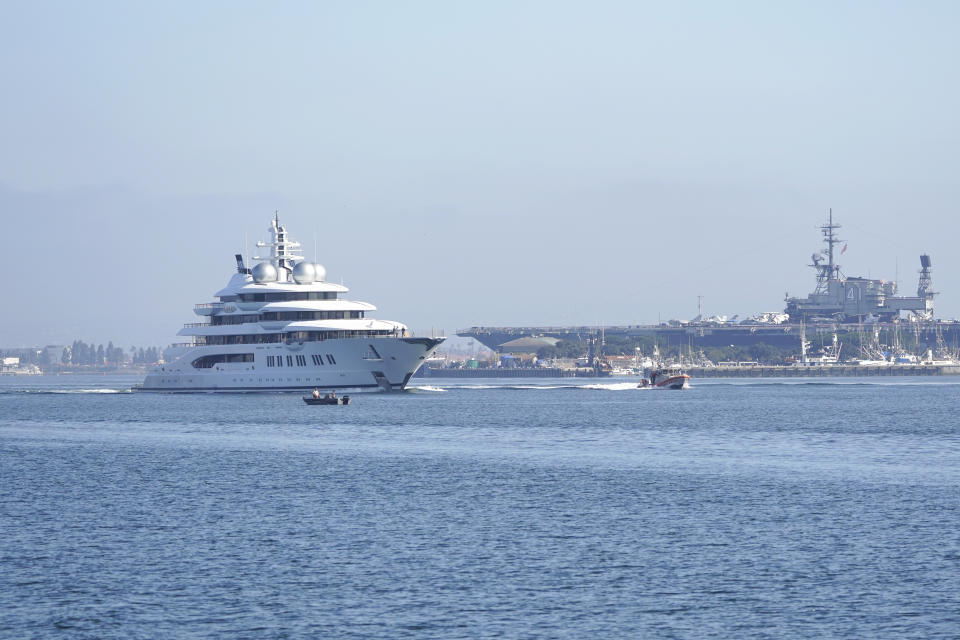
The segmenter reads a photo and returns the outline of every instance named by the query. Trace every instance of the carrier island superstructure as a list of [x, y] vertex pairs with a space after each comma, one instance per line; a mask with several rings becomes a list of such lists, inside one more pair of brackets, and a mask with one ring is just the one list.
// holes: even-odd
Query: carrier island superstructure
[[832, 209], [826, 223], [820, 226], [825, 247], [822, 251], [813, 254], [810, 265], [816, 273], [816, 284], [813, 292], [804, 297], [786, 297], [784, 313], [769, 312], [738, 322], [698, 317], [690, 322], [673, 321], [654, 325], [587, 326], [493, 327], [476, 326], [458, 331], [457, 335], [475, 338], [489, 348], [500, 351], [503, 345], [520, 338], [541, 337], [572, 341], [595, 341], [602, 335], [654, 339], [662, 346], [702, 348], [709, 347], [749, 346], [763, 343], [783, 349], [797, 349], [804, 326], [808, 334], [829, 334], [836, 331], [862, 331], [866, 325], [873, 329], [911, 331], [919, 343], [932, 345], [939, 341], [960, 346], [960, 323], [933, 320], [935, 294], [932, 288], [932, 262], [929, 255], [921, 254], [917, 296], [900, 296], [894, 281], [845, 276], [836, 260], [843, 251], [837, 247], [842, 241], [837, 234], [840, 225], [834, 222]]
[[932, 263], [929, 255], [924, 254], [920, 256], [921, 271], [916, 296], [897, 296], [897, 282], [855, 277], [846, 277], [842, 274], [840, 265], [836, 264], [836, 247], [841, 241], [836, 234], [841, 225], [834, 223], [831, 209], [828, 221], [821, 228], [826, 249], [812, 255], [810, 266], [816, 270], [817, 280], [815, 291], [803, 298], [787, 297], [785, 312], [793, 322], [821, 319], [843, 322], [859, 322], [876, 320], [890, 322], [900, 318], [902, 312], [913, 314], [916, 320], [926, 321], [933, 319]]

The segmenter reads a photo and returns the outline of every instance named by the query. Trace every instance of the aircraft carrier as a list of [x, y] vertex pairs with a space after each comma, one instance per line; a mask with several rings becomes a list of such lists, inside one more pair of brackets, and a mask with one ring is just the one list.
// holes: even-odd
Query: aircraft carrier
[[596, 341], [600, 335], [654, 340], [661, 348], [747, 347], [763, 343], [782, 349], [798, 349], [803, 331], [814, 336], [878, 329], [889, 332], [910, 332], [919, 347], [938, 344], [960, 345], [960, 323], [937, 321], [933, 316], [932, 262], [929, 255], [920, 255], [919, 279], [916, 296], [899, 296], [897, 282], [845, 276], [836, 260], [843, 252], [836, 249], [842, 241], [836, 233], [840, 226], [834, 222], [831, 209], [827, 222], [820, 227], [825, 248], [813, 254], [810, 265], [816, 272], [815, 290], [805, 297], [786, 297], [784, 313], [765, 313], [737, 323], [719, 319], [703, 319], [702, 314], [690, 322], [672, 322], [653, 325], [583, 326], [472, 327], [456, 331], [458, 336], [474, 338], [494, 351], [503, 351], [505, 344], [521, 338], [538, 337], [581, 342]]
[[900, 319], [904, 312], [910, 313], [915, 321], [927, 321], [933, 319], [932, 263], [928, 254], [920, 255], [921, 270], [916, 296], [897, 296], [897, 282], [843, 276], [840, 265], [835, 263], [835, 247], [842, 241], [835, 234], [840, 225], [834, 223], [831, 209], [827, 224], [820, 226], [827, 249], [812, 255], [810, 266], [816, 270], [817, 280], [815, 291], [804, 298], [786, 298], [786, 313], [792, 321], [819, 319], [843, 322], [880, 320], [886, 322], [892, 322]]

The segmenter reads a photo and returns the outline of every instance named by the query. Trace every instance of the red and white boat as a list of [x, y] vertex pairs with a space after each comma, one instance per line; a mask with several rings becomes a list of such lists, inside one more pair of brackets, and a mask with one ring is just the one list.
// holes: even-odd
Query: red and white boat
[[648, 370], [646, 377], [641, 380], [637, 388], [670, 389], [675, 389], [677, 390], [690, 388], [689, 381], [692, 377], [683, 371], [679, 366], [670, 366]]

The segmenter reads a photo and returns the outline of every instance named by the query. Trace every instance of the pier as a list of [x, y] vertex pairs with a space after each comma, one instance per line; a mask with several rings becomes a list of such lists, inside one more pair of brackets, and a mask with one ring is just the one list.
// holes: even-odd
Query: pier
[[851, 365], [802, 366], [785, 366], [761, 365], [746, 367], [692, 367], [687, 372], [694, 378], [708, 378], [747, 377], [752, 378], [769, 377], [773, 378], [794, 377], [864, 377], [887, 376], [927, 376], [960, 375], [960, 366], [924, 365], [915, 365], [869, 366]]
[[[960, 375], [960, 366], [928, 365], [915, 365], [869, 366], [852, 365], [794, 366], [758, 365], [730, 367], [721, 366], [709, 367], [692, 367], [685, 370], [694, 378], [781, 378], [830, 377], [868, 377], [941, 376]], [[425, 367], [418, 370], [414, 377], [455, 378], [477, 379], [482, 378], [560, 378], [583, 377], [607, 377], [633, 379], [641, 376], [612, 376], [608, 373], [597, 374], [595, 370], [587, 368], [484, 368], [434, 369]]]

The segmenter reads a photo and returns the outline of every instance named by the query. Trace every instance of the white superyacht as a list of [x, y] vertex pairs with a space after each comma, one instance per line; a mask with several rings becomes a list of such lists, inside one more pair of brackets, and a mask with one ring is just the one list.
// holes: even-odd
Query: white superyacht
[[225, 288], [214, 294], [220, 301], [196, 305], [194, 312], [208, 321], [186, 325], [177, 335], [193, 337], [176, 359], [150, 372], [136, 390], [170, 392], [214, 392], [287, 391], [313, 389], [359, 392], [401, 391], [418, 368], [445, 338], [412, 337], [404, 324], [367, 317], [367, 313], [377, 309], [369, 303], [345, 300], [338, 296], [348, 291], [347, 287], [325, 281], [326, 271], [321, 265], [303, 260], [299, 242], [292, 241], [276, 215], [270, 226], [271, 242], [256, 244], [270, 252], [251, 268], [245, 267], [242, 256], [237, 255], [237, 270]]

